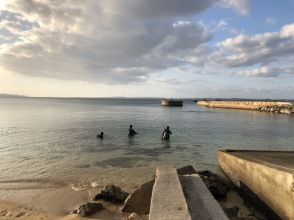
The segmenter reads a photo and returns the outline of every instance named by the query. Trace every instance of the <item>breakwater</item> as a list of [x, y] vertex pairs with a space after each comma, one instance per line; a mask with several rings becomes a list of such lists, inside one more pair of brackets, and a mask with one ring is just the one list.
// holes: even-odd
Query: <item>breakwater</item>
[[201, 106], [217, 108], [241, 109], [248, 110], [254, 110], [264, 112], [268, 112], [285, 114], [294, 115], [294, 107], [292, 103], [288, 102], [283, 102], [263, 101], [198, 101], [197, 104]]

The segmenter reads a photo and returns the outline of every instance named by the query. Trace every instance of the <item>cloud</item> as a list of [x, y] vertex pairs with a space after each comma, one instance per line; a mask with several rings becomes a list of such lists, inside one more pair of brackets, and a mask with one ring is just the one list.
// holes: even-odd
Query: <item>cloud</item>
[[217, 24], [217, 28], [222, 29], [220, 30], [225, 30], [229, 25], [228, 24], [225, 20], [220, 20]]
[[227, 39], [223, 41], [219, 44], [222, 52], [222, 58], [219, 58], [223, 63], [226, 67], [235, 67], [248, 66], [262, 63], [266, 63], [275, 61], [283, 57], [292, 56], [294, 52], [294, 24], [288, 24], [281, 28], [280, 32], [271, 32], [262, 34], [258, 34], [250, 36], [241, 34], [235, 37]]
[[[213, 35], [203, 22], [198, 22], [194, 19], [196, 15], [206, 10], [216, 3], [221, 3], [223, 7], [232, 8], [242, 14], [247, 14], [251, 8], [248, 0], [181, 0], [101, 0], [97, 1], [87, 0], [6, 0], [0, 9], [0, 36], [2, 33], [0, 44], [0, 63], [2, 67], [10, 71], [31, 76], [45, 77], [69, 80], [94, 81], [105, 83], [139, 83], [147, 80], [150, 74], [170, 68], [182, 66], [186, 64], [203, 65], [211, 61], [206, 60], [205, 53], [210, 53], [205, 44], [212, 39]], [[219, 28], [229, 29], [228, 24], [224, 20], [219, 22]], [[213, 57], [218, 57], [216, 52]]]
[[265, 67], [262, 67], [250, 70], [240, 71], [239, 74], [240, 75], [248, 76], [253, 77], [275, 77], [282, 73], [282, 70], [278, 68], [276, 68], [264, 66]]
[[277, 23], [277, 20], [276, 19], [271, 17], [267, 17], [265, 21], [267, 23], [265, 24], [273, 25]]
[[6, 3], [5, 10], [2, 10], [0, 28], [6, 31], [5, 36], [11, 36], [14, 40], [10, 42], [5, 41], [0, 47], [0, 64], [5, 68], [21, 74], [62, 79], [87, 80], [93, 80], [106, 83], [119, 83], [140, 82], [146, 80], [150, 73], [183, 64], [179, 56], [186, 51], [192, 50], [213, 38], [202, 23], [191, 21], [190, 16], [195, 15], [209, 8], [216, 1], [185, 0], [181, 1], [173, 0], [152, 0], [148, 1], [142, 0], [118, 0], [102, 0], [98, 1], [84, 0], [66, 0], [61, 2], [56, 0], [13, 0]]
[[232, 8], [236, 11], [240, 13], [242, 15], [248, 15], [250, 11], [250, 1], [248, 0], [224, 0], [220, 1], [224, 4], [222, 4], [223, 7]]

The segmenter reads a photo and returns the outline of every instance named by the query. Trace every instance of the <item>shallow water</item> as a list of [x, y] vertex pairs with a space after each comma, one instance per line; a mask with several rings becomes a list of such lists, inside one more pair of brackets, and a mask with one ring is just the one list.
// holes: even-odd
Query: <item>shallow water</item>
[[[113, 183], [118, 183], [122, 185], [136, 185], [152, 177], [155, 168], [158, 164], [169, 163], [178, 167], [191, 164], [197, 169], [217, 169], [216, 153], [218, 149], [230, 148], [243, 149], [292, 150], [294, 141], [294, 117], [260, 112], [205, 108], [196, 106], [192, 101], [186, 101], [183, 108], [176, 108], [160, 107], [160, 99], [64, 99], [42, 98], [0, 98], [0, 189], [6, 187], [8, 181], [25, 182], [34, 180], [51, 181], [57, 181], [74, 184], [89, 185], [93, 182], [98, 185]], [[169, 125], [173, 133], [168, 143], [160, 141], [160, 134], [165, 125]], [[135, 138], [129, 139], [127, 135], [129, 124], [133, 124], [135, 130], [139, 133]], [[105, 137], [103, 141], [97, 140], [96, 135], [99, 131], [104, 131]]]

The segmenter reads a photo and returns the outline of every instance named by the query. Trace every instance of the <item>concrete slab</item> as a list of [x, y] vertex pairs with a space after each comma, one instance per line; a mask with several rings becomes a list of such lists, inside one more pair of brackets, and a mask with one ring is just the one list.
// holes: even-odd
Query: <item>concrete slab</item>
[[150, 209], [149, 220], [191, 220], [191, 219], [181, 185], [176, 169], [170, 166], [159, 166], [156, 171], [156, 177], [152, 193], [151, 204]]
[[233, 150], [229, 150], [225, 151], [231, 154], [244, 159], [256, 162], [257, 163], [263, 164], [283, 170], [294, 173], [294, 151], [259, 151], [241, 150], [237, 151]]
[[180, 179], [182, 186], [186, 199], [188, 207], [192, 220], [228, 220], [228, 219], [223, 210], [218, 203], [211, 194], [199, 175], [197, 173], [192, 175], [186, 175], [180, 176]]
[[231, 179], [234, 184], [240, 188], [243, 185], [251, 191], [278, 215], [282, 219], [294, 219], [294, 174], [293, 170], [294, 156], [294, 152], [268, 151], [252, 151], [224, 150], [218, 152], [218, 161], [221, 168], [227, 176]]

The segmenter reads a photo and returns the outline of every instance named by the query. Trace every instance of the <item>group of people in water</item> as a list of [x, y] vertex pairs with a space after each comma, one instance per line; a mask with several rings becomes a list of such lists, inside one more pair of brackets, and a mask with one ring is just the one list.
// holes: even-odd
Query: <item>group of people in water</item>
[[[172, 133], [169, 128], [169, 126], [168, 126], [162, 131], [161, 135], [161, 139], [164, 140], [168, 140], [170, 139], [170, 135], [172, 135]], [[132, 125], [131, 124], [128, 130], [128, 137], [133, 137], [137, 134], [139, 134], [134, 130]], [[98, 138], [102, 140], [104, 137], [104, 132], [102, 132], [96, 136]]]

